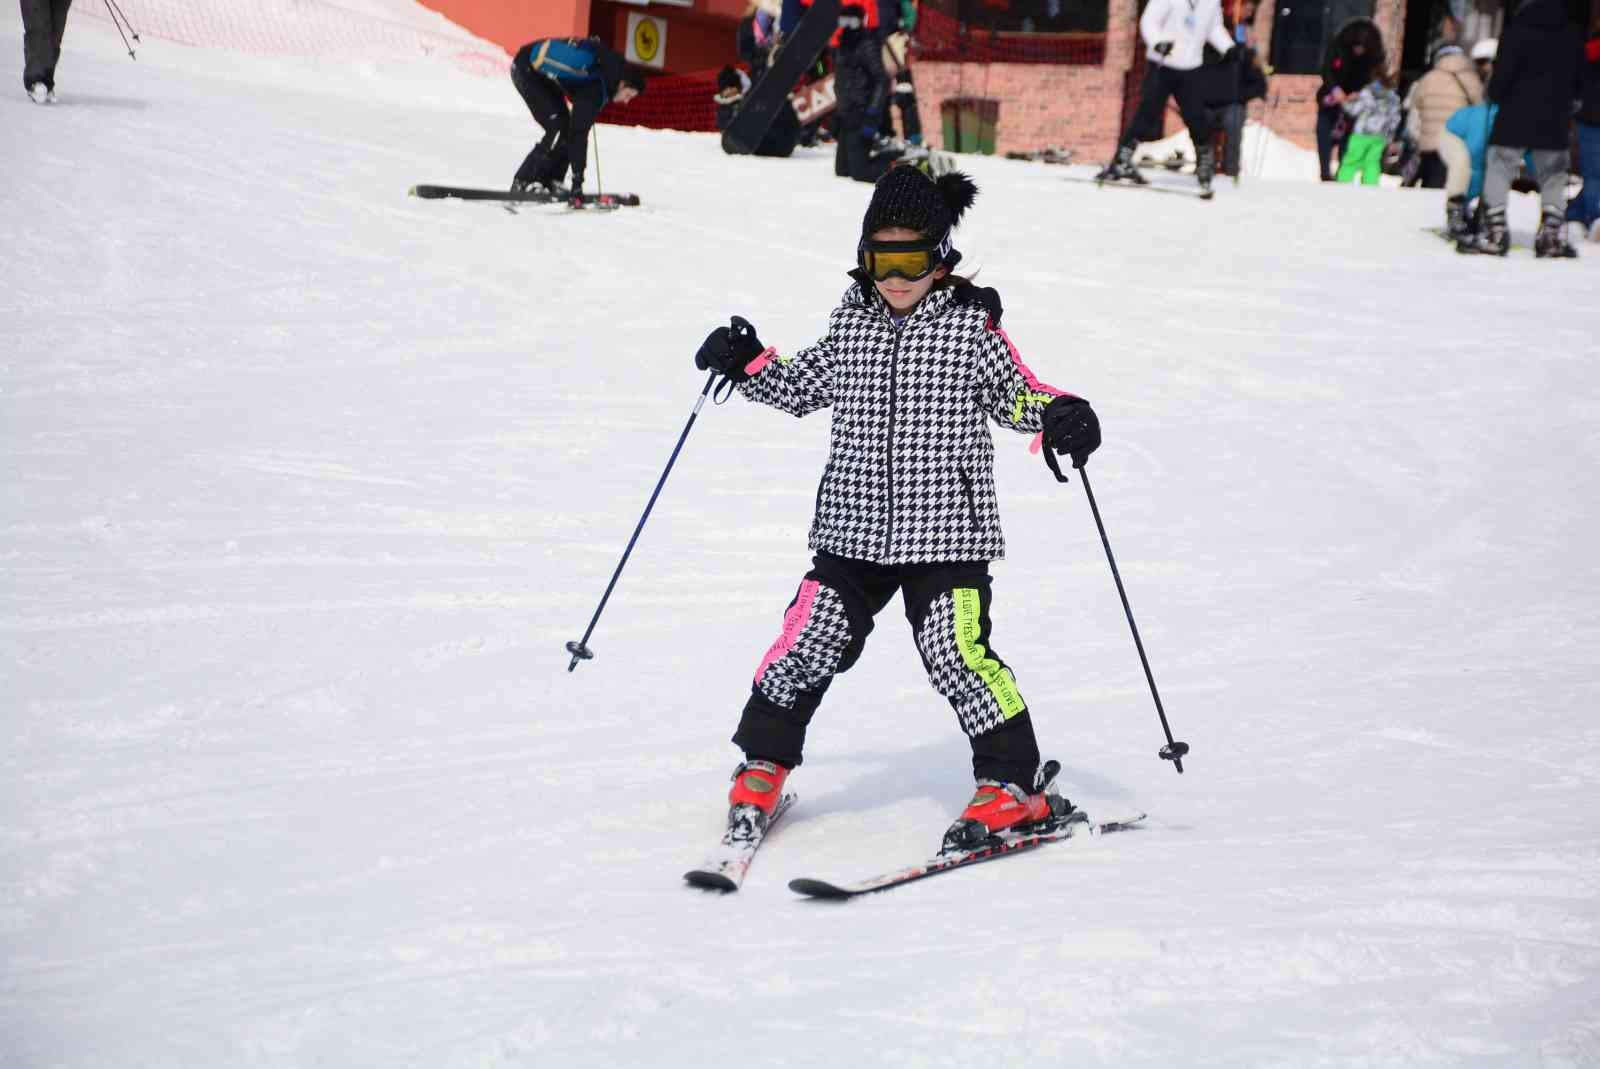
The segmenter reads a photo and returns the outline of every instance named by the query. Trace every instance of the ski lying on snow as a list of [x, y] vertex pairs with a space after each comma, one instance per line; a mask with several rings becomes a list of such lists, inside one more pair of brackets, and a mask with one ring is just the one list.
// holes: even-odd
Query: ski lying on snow
[[[500, 190], [425, 184], [411, 186], [409, 195], [424, 199], [456, 199], [478, 201], [493, 201], [513, 203], [566, 203], [568, 198], [539, 191], [513, 193], [504, 189]], [[631, 193], [605, 193], [584, 197], [585, 205], [601, 207], [638, 206], [640, 202], [639, 195]]]
[[1063, 176], [1062, 181], [1096, 185], [1101, 188], [1115, 188], [1134, 189], [1152, 192], [1190, 197], [1196, 199], [1212, 199], [1197, 188], [1193, 189], [1186, 189], [1152, 183], [1142, 185], [1125, 180], [1099, 180], [1091, 177]]
[[937, 855], [920, 863], [857, 882], [836, 883], [810, 878], [795, 879], [789, 882], [790, 890], [814, 898], [845, 899], [868, 893], [885, 890], [954, 869], [992, 860], [1084, 834], [1099, 835], [1133, 828], [1146, 818], [1143, 812], [1120, 820], [1093, 822], [1081, 811], [1074, 811], [1057, 821], [1011, 835], [1001, 833], [983, 846]]
[[772, 828], [797, 799], [795, 794], [786, 794], [781, 797], [773, 813], [763, 826], [758, 825], [739, 810], [756, 810], [752, 805], [734, 806], [730, 808], [728, 828], [717, 848], [702, 865], [684, 874], [684, 879], [692, 886], [730, 892], [740, 889], [758, 848]]

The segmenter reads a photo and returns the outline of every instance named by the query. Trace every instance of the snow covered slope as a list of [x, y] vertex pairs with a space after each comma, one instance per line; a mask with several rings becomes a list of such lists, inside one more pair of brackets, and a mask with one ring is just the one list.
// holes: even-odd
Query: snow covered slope
[[[610, 216], [407, 200], [412, 182], [505, 183], [531, 142], [532, 126], [510, 86], [436, 59], [263, 57], [149, 40], [132, 64], [106, 21], [73, 14], [55, 109], [0, 91], [7, 175], [0, 191], [0, 1047], [6, 1067], [421, 1066], [1592, 1066], [1600, 1063], [1600, 851], [1594, 833], [1600, 505], [1595, 248], [1573, 264], [1459, 257], [1422, 229], [1443, 216], [1438, 194], [1285, 183], [1222, 184], [1214, 204], [1062, 182], [1062, 168], [974, 158], [982, 194], [958, 243], [1007, 303], [1006, 325], [1040, 377], [1093, 399], [1106, 427], [1094, 484], [1173, 726], [1195, 749], [1181, 778], [1155, 756], [1162, 738], [1081, 488], [1056, 485], [1022, 440], [997, 433], [1009, 559], [996, 566], [996, 646], [1015, 670], [1068, 794], [1095, 814], [1147, 808], [1146, 831], [1048, 848], [840, 907], [796, 899], [789, 877], [860, 877], [928, 851], [968, 794], [966, 742], [922, 674], [896, 605], [817, 716], [794, 808], [733, 898], [690, 891], [678, 879], [718, 835], [736, 713], [808, 559], [803, 542], [828, 427], [737, 402], [704, 411], [592, 642], [598, 657], [569, 675], [562, 643], [580, 635], [703, 381], [689, 361], [706, 330], [738, 312], [787, 351], [814, 339], [844, 284], [867, 191], [833, 178], [828, 157], [728, 160], [713, 137], [604, 128], [596, 173], [645, 204]], [[21, 57], [17, 7], [0, 5], [0, 52]], [[1512, 226], [1528, 242], [1536, 209], [1518, 197]]]

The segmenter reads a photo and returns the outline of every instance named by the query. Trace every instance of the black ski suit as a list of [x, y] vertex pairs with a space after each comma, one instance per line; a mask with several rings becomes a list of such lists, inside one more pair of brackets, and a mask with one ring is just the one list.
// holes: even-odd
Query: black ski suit
[[24, 61], [23, 81], [25, 90], [40, 82], [53, 91], [55, 70], [58, 62], [71, 0], [21, 0], [21, 11], [24, 29]]
[[544, 134], [517, 172], [518, 180], [559, 183], [571, 165], [573, 190], [581, 189], [585, 177], [589, 134], [602, 108], [609, 102], [622, 82], [626, 67], [623, 57], [596, 38], [555, 38], [532, 41], [517, 51], [511, 66], [511, 80]]
[[844, 31], [835, 52], [834, 74], [837, 104], [835, 113], [836, 151], [835, 174], [865, 182], [874, 182], [893, 165], [896, 154], [872, 152], [873, 145], [884, 126], [890, 83], [881, 55], [882, 42], [874, 30], [859, 28]]

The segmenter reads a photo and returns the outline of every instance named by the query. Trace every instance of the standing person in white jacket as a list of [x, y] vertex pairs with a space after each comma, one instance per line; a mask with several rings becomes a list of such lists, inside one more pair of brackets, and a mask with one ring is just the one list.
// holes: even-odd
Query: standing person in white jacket
[[1200, 70], [1206, 43], [1225, 55], [1235, 45], [1223, 22], [1220, 0], [1150, 0], [1138, 27], [1147, 46], [1148, 67], [1141, 90], [1140, 104], [1120, 142], [1116, 157], [1098, 175], [1099, 180], [1127, 180], [1140, 184], [1146, 183], [1132, 162], [1141, 132], [1157, 127], [1169, 97], [1175, 96], [1197, 151], [1197, 176], [1203, 197], [1210, 197], [1215, 162]]

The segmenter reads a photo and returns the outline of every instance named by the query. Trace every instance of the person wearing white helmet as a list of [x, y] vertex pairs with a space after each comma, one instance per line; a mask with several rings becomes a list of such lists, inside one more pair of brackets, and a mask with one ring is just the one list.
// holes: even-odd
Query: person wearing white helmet
[[1481, 82], [1486, 84], [1492, 73], [1492, 69], [1498, 47], [1498, 38], [1486, 38], [1475, 43], [1471, 48], [1470, 57], [1475, 65]]

